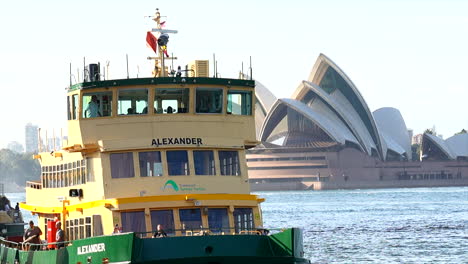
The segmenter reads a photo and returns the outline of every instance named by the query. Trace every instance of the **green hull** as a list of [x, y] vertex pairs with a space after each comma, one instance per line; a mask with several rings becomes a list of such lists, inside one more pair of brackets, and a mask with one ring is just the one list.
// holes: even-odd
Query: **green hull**
[[27, 252], [5, 247], [0, 247], [1, 263], [14, 263], [17, 258], [20, 264], [77, 263], [103, 263], [107, 258], [109, 263], [156, 263], [163, 263], [176, 264], [181, 263], [208, 264], [224, 264], [239, 263], [246, 264], [253, 263], [257, 264], [262, 263], [280, 264], [309, 263], [303, 256], [302, 234], [300, 229], [292, 228], [270, 236], [254, 235], [222, 235], [200, 236], [172, 237], [148, 239], [142, 239], [137, 237], [132, 233], [90, 238], [74, 241], [72, 245], [59, 250], [41, 251], [35, 251]]

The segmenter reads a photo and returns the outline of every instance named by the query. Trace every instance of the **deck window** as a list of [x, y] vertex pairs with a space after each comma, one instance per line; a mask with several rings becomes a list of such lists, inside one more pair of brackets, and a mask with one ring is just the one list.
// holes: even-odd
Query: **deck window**
[[151, 213], [152, 230], [154, 231], [157, 230], [157, 225], [161, 225], [162, 229], [168, 234], [174, 234], [174, 226], [173, 211], [171, 210], [152, 210]]
[[216, 175], [215, 166], [213, 151], [209, 150], [210, 151], [193, 151], [195, 170], [195, 174], [198, 175]]
[[233, 213], [234, 218], [235, 232], [238, 233], [243, 230], [252, 230], [254, 227], [253, 215], [252, 208], [235, 208], [235, 209]]
[[227, 100], [228, 98], [227, 105], [227, 114], [240, 115], [251, 115], [252, 113], [252, 93], [249, 91], [240, 91], [230, 90], [228, 91]]
[[196, 113], [222, 113], [223, 103], [223, 89], [219, 88], [196, 88]]
[[183, 150], [179, 150], [181, 151], [168, 151], [166, 152], [167, 158], [168, 171], [169, 175], [173, 176], [178, 175], [189, 175], [189, 169], [188, 156], [187, 151]]
[[93, 93], [87, 93], [83, 95], [82, 106], [82, 118], [89, 118], [102, 117], [111, 116], [112, 112], [112, 92], [95, 92]]
[[208, 223], [210, 231], [214, 233], [229, 232], [229, 220], [228, 215], [227, 208], [209, 208], [208, 211]]
[[133, 152], [127, 152], [125, 153], [114, 153], [110, 154], [111, 172], [111, 177], [114, 178], [130, 178], [134, 177]]
[[238, 153], [237, 151], [219, 151], [219, 157], [220, 163], [221, 175], [236, 175], [236, 176], [240, 175], [240, 167]]
[[155, 89], [154, 105], [154, 109], [155, 113], [162, 114], [187, 113], [188, 113], [189, 109], [189, 96], [190, 92], [188, 88], [180, 88], [172, 89], [160, 88]]
[[118, 115], [126, 115], [147, 114], [148, 112], [148, 89], [125, 89], [119, 91], [118, 102]]
[[122, 230], [124, 232], [146, 232], [145, 215], [144, 211], [135, 211], [131, 212], [121, 212]]
[[140, 172], [140, 176], [143, 177], [162, 176], [163, 174], [163, 170], [162, 166], [161, 155], [159, 151], [153, 151], [149, 152], [140, 152], [139, 154]]
[[180, 209], [179, 212], [181, 228], [185, 230], [198, 231], [202, 228], [202, 225], [201, 212], [199, 208], [195, 208], [191, 209]]

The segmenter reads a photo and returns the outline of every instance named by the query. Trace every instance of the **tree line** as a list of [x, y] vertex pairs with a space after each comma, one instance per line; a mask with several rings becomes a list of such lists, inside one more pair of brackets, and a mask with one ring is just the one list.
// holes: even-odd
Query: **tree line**
[[0, 149], [0, 182], [4, 184], [7, 193], [10, 188], [7, 187], [13, 184], [17, 186], [25, 186], [26, 181], [36, 181], [40, 179], [40, 175], [41, 171], [40, 166], [38, 161], [33, 159], [31, 153], [20, 153], [7, 149]]

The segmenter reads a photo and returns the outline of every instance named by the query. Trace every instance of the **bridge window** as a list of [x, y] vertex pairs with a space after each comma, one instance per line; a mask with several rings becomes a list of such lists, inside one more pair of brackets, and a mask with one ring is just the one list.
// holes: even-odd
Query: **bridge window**
[[167, 89], [165, 88], [157, 88], [155, 90], [154, 105], [154, 109], [155, 113], [162, 114], [184, 113], [188, 113], [189, 109], [189, 94], [190, 92], [188, 88]]
[[118, 102], [118, 115], [127, 115], [144, 114], [148, 114], [148, 89], [126, 89], [119, 91]]
[[220, 163], [221, 175], [236, 175], [236, 176], [240, 175], [240, 167], [238, 153], [237, 151], [219, 151], [219, 157]]
[[209, 150], [205, 151], [193, 151], [195, 170], [195, 174], [198, 175], [216, 175], [215, 166], [213, 151]]
[[168, 151], [166, 152], [167, 158], [168, 171], [169, 175], [173, 176], [180, 175], [189, 175], [189, 169], [188, 156], [187, 151], [183, 150], [179, 150], [181, 151]]
[[127, 152], [125, 153], [114, 153], [110, 154], [111, 172], [111, 177], [114, 178], [130, 178], [134, 177], [133, 152]]
[[87, 93], [83, 95], [82, 114], [82, 118], [91, 118], [100, 117], [111, 116], [112, 112], [112, 92], [97, 92], [93, 93]]
[[219, 88], [215, 89], [211, 88], [196, 88], [196, 113], [221, 113], [223, 106], [223, 89]]
[[214, 233], [229, 232], [229, 220], [228, 215], [227, 208], [209, 208], [208, 211], [208, 223], [210, 231]]
[[161, 225], [162, 229], [168, 234], [174, 234], [174, 226], [173, 211], [171, 210], [152, 210], [151, 212], [151, 216], [152, 230], [157, 230], [157, 225]]
[[228, 91], [227, 100], [228, 98], [227, 105], [227, 114], [240, 115], [251, 115], [252, 113], [252, 93], [249, 91], [240, 91], [230, 90]]
[[163, 170], [161, 158], [161, 155], [159, 151], [153, 151], [149, 152], [140, 152], [139, 154], [140, 172], [140, 176], [143, 177], [162, 176], [163, 174]]

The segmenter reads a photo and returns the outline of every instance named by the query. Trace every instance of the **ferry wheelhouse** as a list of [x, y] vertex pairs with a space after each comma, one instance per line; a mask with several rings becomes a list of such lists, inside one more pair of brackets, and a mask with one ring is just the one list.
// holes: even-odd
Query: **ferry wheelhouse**
[[[301, 230], [289, 229], [267, 236], [262, 226], [261, 198], [250, 193], [245, 156], [245, 151], [257, 144], [254, 125], [255, 81], [243, 78], [233, 79], [210, 77], [208, 60], [197, 60], [188, 64], [182, 72], [170, 72], [165, 65], [164, 46], [158, 44], [153, 77], [101, 80], [98, 68], [90, 64], [86, 81], [69, 87], [67, 93], [68, 133], [67, 144], [60, 151], [43, 152], [33, 156], [40, 162], [42, 170], [40, 181], [27, 183], [26, 200], [20, 207], [38, 216], [39, 226], [45, 231], [42, 239], [49, 241], [48, 248], [54, 248], [54, 221], [61, 220], [66, 236], [67, 247], [55, 250], [33, 252], [32, 262], [31, 253], [20, 250], [13, 252], [1, 247], [2, 252], [21, 263], [37, 263], [54, 258], [59, 263], [208, 263], [304, 263]], [[153, 19], [157, 22], [156, 39], [166, 32], [161, 28], [159, 11]], [[152, 238], [158, 225], [164, 229], [168, 237]]]

